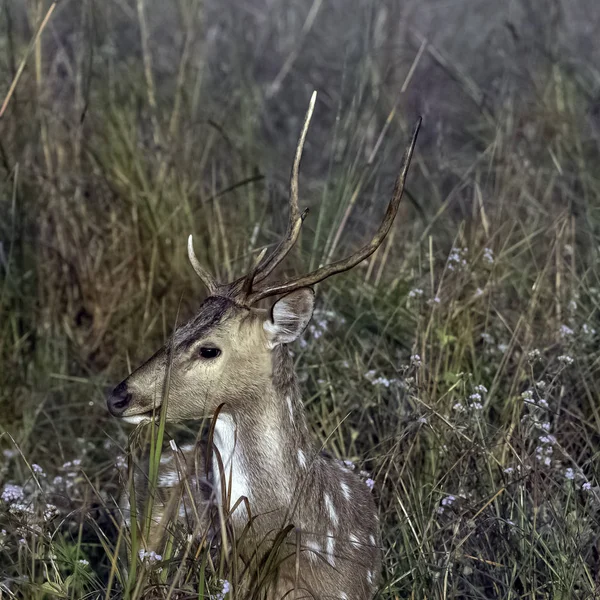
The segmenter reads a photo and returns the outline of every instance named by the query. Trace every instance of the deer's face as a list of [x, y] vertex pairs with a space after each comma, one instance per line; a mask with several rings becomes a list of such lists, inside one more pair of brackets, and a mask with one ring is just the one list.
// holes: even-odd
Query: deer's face
[[166, 345], [115, 388], [107, 401], [110, 412], [128, 422], [135, 424], [150, 420], [162, 410], [166, 410], [166, 421], [177, 421], [211, 416], [221, 403], [234, 407], [242, 405], [249, 398], [259, 397], [272, 376], [272, 353], [278, 345], [294, 341], [304, 330], [312, 314], [314, 299], [312, 290], [305, 288], [287, 295], [273, 305], [271, 311], [242, 307], [225, 298], [211, 297], [203, 303], [197, 316], [176, 331]]

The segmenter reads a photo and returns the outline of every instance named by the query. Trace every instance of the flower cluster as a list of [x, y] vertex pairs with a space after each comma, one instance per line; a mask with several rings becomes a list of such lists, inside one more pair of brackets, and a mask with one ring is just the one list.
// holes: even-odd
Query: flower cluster
[[466, 268], [468, 264], [466, 257], [468, 253], [468, 248], [453, 248], [448, 256], [447, 263], [447, 267], [449, 271], [452, 271], [463, 268]]

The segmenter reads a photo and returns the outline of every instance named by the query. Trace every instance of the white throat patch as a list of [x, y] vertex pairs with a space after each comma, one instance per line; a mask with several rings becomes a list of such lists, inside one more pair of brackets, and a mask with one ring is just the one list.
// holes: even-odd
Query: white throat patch
[[[243, 459], [239, 439], [236, 441], [236, 425], [231, 415], [225, 414], [220, 414], [217, 419], [214, 431], [214, 443], [222, 461], [225, 480], [226, 493], [229, 497], [229, 508], [233, 507], [240, 497], [245, 496], [251, 502], [251, 491], [246, 473], [243, 464]], [[213, 450], [212, 465], [215, 483], [216, 502], [222, 504], [222, 491], [221, 474], [215, 449]], [[243, 503], [239, 507], [243, 508]], [[231, 488], [229, 483], [231, 479]]]

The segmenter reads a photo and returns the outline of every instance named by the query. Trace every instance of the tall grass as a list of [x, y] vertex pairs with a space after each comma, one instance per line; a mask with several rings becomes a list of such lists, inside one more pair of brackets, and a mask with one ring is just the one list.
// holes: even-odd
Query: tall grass
[[[301, 120], [314, 87], [320, 91], [301, 174], [301, 204], [311, 209], [298, 247], [285, 270], [308, 268], [357, 246], [374, 229], [382, 214], [416, 112], [424, 113], [424, 127], [409, 177], [407, 197], [385, 246], [355, 270], [318, 286], [319, 311], [295, 352], [311, 427], [328, 451], [370, 473], [379, 506], [385, 558], [380, 598], [591, 598], [599, 594], [598, 375], [598, 252], [600, 184], [598, 179], [597, 72], [565, 34], [567, 22], [557, 1], [544, 12], [524, 1], [489, 41], [467, 30], [450, 39], [450, 25], [434, 45], [394, 2], [342, 1], [306, 4], [243, 2], [60, 2], [44, 21], [52, 2], [3, 3], [0, 41], [1, 101], [11, 93], [0, 123], [0, 443], [5, 456], [0, 471], [0, 598], [216, 598], [232, 575], [226, 559], [189, 546], [183, 553], [138, 559], [137, 529], [120, 526], [116, 499], [129, 486], [123, 469], [130, 430], [108, 418], [103, 394], [166, 340], [175, 325], [194, 313], [204, 294], [185, 258], [185, 239], [194, 232], [199, 258], [223, 281], [243, 272], [263, 246], [275, 243], [285, 224], [286, 183]], [[194, 428], [165, 426], [165, 439], [195, 437]], [[187, 533], [174, 531], [174, 544]]]

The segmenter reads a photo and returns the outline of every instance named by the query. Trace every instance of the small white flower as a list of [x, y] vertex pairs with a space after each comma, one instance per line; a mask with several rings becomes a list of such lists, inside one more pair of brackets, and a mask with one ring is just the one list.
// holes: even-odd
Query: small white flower
[[369, 479], [366, 479], [365, 483], [371, 492], [373, 490], [375, 483], [375, 481], [371, 478], [367, 478]]
[[368, 370], [364, 375], [365, 378], [371, 382], [375, 379], [376, 375], [376, 371], [374, 370]]
[[513, 473], [514, 472], [514, 468], [512, 467], [508, 467], [504, 469], [504, 473], [509, 475]]
[[441, 299], [437, 295], [432, 298], [428, 300], [428, 304], [431, 305], [435, 304], [439, 304], [441, 303]]
[[551, 464], [551, 458], [547, 456], [546, 456], [543, 461], [544, 465], [549, 467]]
[[445, 507], [450, 506], [456, 501], [456, 497], [452, 495], [449, 495], [441, 500], [441, 505]]
[[573, 480], [575, 476], [574, 472], [572, 468], [567, 468], [564, 474], [566, 479], [571, 480]]
[[58, 510], [56, 506], [52, 504], [46, 504], [43, 515], [45, 521], [49, 521], [55, 517], [58, 513]]
[[420, 367], [422, 364], [421, 358], [420, 355], [416, 354], [415, 354], [410, 357], [411, 364], [416, 367]]
[[456, 411], [459, 412], [464, 412], [465, 408], [464, 407], [461, 403], [458, 402], [454, 404], [452, 408]]
[[586, 336], [592, 337], [596, 334], [596, 330], [588, 325], [589, 324], [584, 323], [581, 327], [581, 329], [582, 333]]
[[475, 391], [482, 394], [488, 392], [487, 388], [483, 385], [476, 385], [474, 388]]
[[541, 424], [541, 428], [546, 431], [548, 432], [550, 429], [550, 423], [548, 422], [544, 422]]
[[481, 401], [482, 397], [480, 393], [474, 393], [469, 396], [469, 400], [474, 401]]
[[424, 416], [422, 416], [417, 419], [417, 423], [424, 425], [428, 422], [426, 417]]
[[585, 482], [584, 484], [583, 482], [582, 489], [586, 491], [592, 490], [591, 489], [591, 483], [589, 482]]
[[409, 291], [408, 296], [409, 299], [417, 298], [418, 297], [422, 297], [424, 294], [423, 290], [419, 288], [414, 288]]
[[564, 364], [564, 365], [569, 366], [573, 364], [575, 360], [571, 357], [567, 355], [562, 355], [558, 357], [558, 361]]
[[559, 329], [559, 334], [563, 339], [566, 338], [572, 337], [574, 334], [574, 332], [569, 326], [562, 324]]
[[30, 515], [34, 512], [32, 507], [21, 503], [14, 503], [10, 506], [9, 511], [10, 513], [16, 515]]
[[6, 484], [1, 497], [4, 502], [10, 503], [17, 502], [24, 499], [24, 492], [22, 487], [17, 485], [10, 484]]
[[79, 558], [78, 563], [85, 567], [88, 566], [89, 566], [89, 562], [85, 559], [80, 559]]
[[494, 264], [494, 259], [493, 250], [487, 247], [484, 250], [483, 255], [483, 259], [486, 263], [490, 264]]
[[483, 404], [480, 402], [474, 402], [470, 404], [470, 407], [474, 410], [482, 410], [483, 408]]
[[495, 341], [492, 335], [486, 332], [485, 332], [480, 335], [480, 336], [483, 342], [491, 345], [495, 343]]
[[138, 553], [141, 561], [146, 560], [151, 564], [162, 561], [162, 555], [158, 554], [153, 550], [149, 551], [146, 551], [142, 549]]
[[34, 462], [31, 466], [33, 472], [40, 475], [44, 475], [44, 472], [41, 466], [35, 463]]
[[528, 352], [528, 359], [530, 362], [534, 362], [538, 360], [541, 356], [541, 352], [537, 349], [535, 349]]

